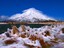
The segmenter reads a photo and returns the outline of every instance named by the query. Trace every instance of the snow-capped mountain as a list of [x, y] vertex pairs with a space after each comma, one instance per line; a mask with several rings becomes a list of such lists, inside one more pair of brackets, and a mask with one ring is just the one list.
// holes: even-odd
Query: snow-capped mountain
[[38, 10], [37, 10], [34, 8], [30, 8], [26, 10], [24, 10], [22, 14], [16, 14], [10, 17], [9, 20], [22, 21], [31, 21], [29, 22], [40, 21], [50, 20], [54, 20], [54, 21], [56, 20], [52, 18], [45, 15]]

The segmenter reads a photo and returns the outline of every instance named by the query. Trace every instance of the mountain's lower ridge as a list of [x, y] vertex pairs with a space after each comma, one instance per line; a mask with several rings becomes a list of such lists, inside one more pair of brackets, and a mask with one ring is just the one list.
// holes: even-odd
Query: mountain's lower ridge
[[54, 20], [38, 20], [38, 19], [34, 21], [28, 20], [21, 20], [23, 21], [19, 20], [8, 20], [6, 21], [13, 22], [26, 22], [24, 23], [29, 22], [33, 23], [38, 22], [57, 22]]

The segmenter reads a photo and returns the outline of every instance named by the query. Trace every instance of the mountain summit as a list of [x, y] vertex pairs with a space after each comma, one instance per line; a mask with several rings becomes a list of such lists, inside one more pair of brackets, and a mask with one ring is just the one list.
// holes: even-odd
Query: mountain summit
[[22, 14], [16, 14], [10, 17], [9, 20], [22, 21], [28, 21], [32, 22], [37, 21], [43, 21], [50, 20], [54, 20], [54, 21], [56, 20], [52, 18], [45, 15], [40, 11], [35, 9], [36, 8], [30, 8], [26, 10], [24, 10]]

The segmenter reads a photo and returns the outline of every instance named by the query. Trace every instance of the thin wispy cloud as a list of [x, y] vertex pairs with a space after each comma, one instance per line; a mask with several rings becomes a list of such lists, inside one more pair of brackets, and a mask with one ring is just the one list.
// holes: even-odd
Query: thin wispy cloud
[[3, 21], [8, 19], [10, 17], [2, 15], [1, 17], [0, 15], [0, 21]]

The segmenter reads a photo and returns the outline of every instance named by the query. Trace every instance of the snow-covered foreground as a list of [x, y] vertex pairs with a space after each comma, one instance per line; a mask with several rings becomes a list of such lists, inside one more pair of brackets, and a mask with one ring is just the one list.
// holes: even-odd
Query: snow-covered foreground
[[22, 25], [18, 28], [16, 26], [12, 26], [12, 29], [10, 29], [8, 28], [6, 32], [1, 34], [0, 35], [0, 48], [64, 48], [64, 25], [55, 25], [47, 26], [43, 26], [39, 28], [31, 28], [30, 26], [26, 26]]

